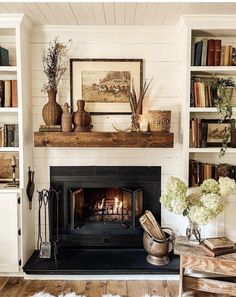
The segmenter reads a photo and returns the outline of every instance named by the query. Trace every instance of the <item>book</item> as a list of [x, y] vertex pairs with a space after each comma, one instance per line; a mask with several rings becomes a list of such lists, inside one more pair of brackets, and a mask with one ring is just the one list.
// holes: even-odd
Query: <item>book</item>
[[201, 141], [202, 139], [201, 146], [203, 148], [207, 148], [207, 140], [208, 128], [208, 124], [202, 120], [201, 123]]
[[225, 46], [221, 46], [221, 53], [220, 62], [220, 66], [224, 66], [224, 62], [225, 50]]
[[206, 106], [205, 91], [205, 86], [204, 82], [198, 82], [199, 98], [199, 107], [204, 107]]
[[236, 66], [236, 48], [234, 47], [232, 47], [232, 66]]
[[210, 39], [208, 40], [207, 51], [207, 66], [215, 66], [215, 41], [214, 39]]
[[198, 83], [199, 82], [195, 81], [193, 86], [194, 90], [193, 89], [194, 99], [194, 105], [195, 107], [199, 107], [199, 96]]
[[203, 41], [199, 41], [195, 43], [194, 61], [194, 66], [201, 66], [201, 59], [202, 53]]
[[61, 126], [59, 125], [41, 125], [39, 129], [39, 132], [61, 132]]
[[203, 180], [205, 180], [211, 178], [212, 178], [212, 165], [208, 163], [206, 163], [203, 165], [204, 171]]
[[0, 80], [0, 107], [4, 107], [4, 81], [2, 80]]
[[207, 245], [203, 244], [200, 246], [209, 256], [214, 257], [216, 257], [222, 255], [233, 253], [235, 253], [236, 250], [234, 246], [234, 248], [229, 247], [231, 248], [221, 248], [214, 250], [209, 249], [209, 247]]
[[207, 38], [203, 38], [202, 41], [203, 42], [202, 49], [201, 62], [201, 66], [207, 66]]
[[215, 40], [215, 66], [220, 66], [221, 54], [221, 40]]
[[9, 66], [9, 54], [8, 50], [0, 46], [0, 66]]
[[194, 100], [194, 79], [191, 79], [190, 90], [190, 107], [195, 107]]
[[11, 99], [12, 103], [11, 106], [14, 107], [18, 107], [18, 101], [17, 86], [17, 80], [12, 80], [11, 85]]
[[224, 61], [224, 66], [228, 66], [229, 62], [229, 46], [227, 45], [225, 46]]
[[3, 127], [0, 127], [0, 147], [3, 147], [4, 145], [4, 133], [3, 135], [4, 132]]
[[9, 80], [5, 80], [4, 83], [4, 107], [11, 107], [11, 81]]
[[15, 129], [15, 125], [13, 124], [7, 124], [7, 147], [14, 147], [14, 139]]
[[228, 65], [231, 66], [232, 66], [232, 53], [233, 47], [231, 46], [229, 46], [229, 56]]
[[18, 124], [15, 124], [14, 135], [14, 144], [13, 142], [14, 147], [19, 147], [19, 128]]
[[204, 240], [204, 244], [208, 246], [212, 250], [220, 248], [235, 248], [235, 243], [233, 241], [226, 237], [213, 237], [211, 238], [207, 238]]

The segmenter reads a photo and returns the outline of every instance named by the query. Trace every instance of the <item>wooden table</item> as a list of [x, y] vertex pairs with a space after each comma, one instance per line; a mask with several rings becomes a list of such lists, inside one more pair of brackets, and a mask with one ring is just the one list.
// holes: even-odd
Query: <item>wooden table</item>
[[[180, 255], [180, 270], [179, 293], [179, 297], [183, 295], [184, 288], [192, 289], [193, 290], [202, 291], [219, 294], [225, 294], [233, 296], [236, 296], [236, 284], [233, 279], [233, 277], [236, 277], [236, 253], [233, 253], [216, 257], [216, 258], [208, 256], [201, 248], [200, 246], [195, 246], [189, 245], [183, 236], [179, 236], [181, 237], [177, 237], [174, 250], [174, 253]], [[232, 277], [232, 279], [225, 281], [227, 277]], [[190, 269], [192, 273], [188, 273]]]

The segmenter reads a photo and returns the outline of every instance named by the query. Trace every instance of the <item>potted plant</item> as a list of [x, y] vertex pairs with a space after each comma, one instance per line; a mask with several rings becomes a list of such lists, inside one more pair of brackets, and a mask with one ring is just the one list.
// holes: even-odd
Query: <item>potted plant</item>
[[42, 111], [42, 115], [46, 125], [59, 125], [61, 121], [62, 109], [60, 105], [56, 101], [56, 97], [58, 85], [61, 79], [67, 68], [67, 61], [66, 56], [68, 52], [68, 48], [66, 44], [61, 43], [56, 37], [49, 45], [48, 49], [44, 52], [42, 56], [43, 64], [43, 71], [47, 77], [47, 82], [44, 83], [42, 90], [42, 92], [47, 92], [48, 96], [48, 102], [44, 106]]
[[219, 78], [213, 82], [214, 98], [214, 104], [220, 114], [220, 122], [222, 122], [226, 120], [230, 120], [230, 125], [226, 129], [223, 137], [222, 144], [220, 151], [220, 157], [224, 155], [227, 148], [227, 144], [231, 136], [232, 129], [234, 128], [234, 122], [232, 119], [232, 109], [231, 100], [233, 93], [233, 92], [236, 87], [236, 85], [234, 81], [231, 77], [227, 78]]

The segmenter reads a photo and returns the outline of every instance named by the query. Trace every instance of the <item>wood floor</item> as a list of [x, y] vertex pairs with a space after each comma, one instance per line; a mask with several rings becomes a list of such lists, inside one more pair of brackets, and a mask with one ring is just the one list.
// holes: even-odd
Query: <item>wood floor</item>
[[0, 297], [28, 297], [39, 291], [44, 291], [56, 296], [63, 293], [74, 292], [74, 291], [78, 294], [83, 294], [88, 297], [101, 297], [104, 293], [118, 294], [124, 297], [141, 297], [145, 294], [155, 295], [156, 294], [167, 297], [178, 297], [178, 281], [63, 281], [65, 280], [57, 281], [31, 280], [25, 280], [22, 278], [0, 278]]
[[[57, 296], [63, 293], [76, 292], [78, 295], [81, 294], [87, 297], [100, 297], [104, 294], [117, 294], [123, 297], [142, 297], [146, 294], [157, 295], [164, 297], [178, 297], [178, 281], [113, 281], [68, 281], [64, 280], [56, 281], [32, 280], [26, 280], [22, 278], [6, 278], [0, 278], [0, 297], [29, 297], [33, 295], [37, 292], [44, 291], [53, 295]], [[213, 296], [213, 294], [208, 294], [200, 293], [197, 295], [201, 297], [209, 296]]]

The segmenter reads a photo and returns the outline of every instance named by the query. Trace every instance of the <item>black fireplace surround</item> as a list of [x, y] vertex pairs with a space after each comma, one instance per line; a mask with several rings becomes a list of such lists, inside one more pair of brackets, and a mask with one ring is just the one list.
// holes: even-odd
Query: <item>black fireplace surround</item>
[[[59, 245], [58, 264], [54, 261], [53, 256], [49, 259], [38, 259], [39, 252], [35, 251], [29, 259], [23, 269], [26, 274], [54, 274], [58, 275], [101, 274], [179, 274], [179, 258], [170, 254], [171, 260], [168, 265], [157, 267], [148, 263], [146, 259], [147, 254], [143, 248], [142, 237], [143, 232], [139, 222], [139, 217], [147, 210], [151, 210], [161, 224], [161, 208], [159, 200], [161, 193], [161, 167], [156, 166], [57, 166], [50, 168], [50, 187], [60, 192], [58, 207], [59, 219], [58, 233]], [[51, 238], [57, 238], [57, 230], [56, 217], [57, 209], [56, 200], [52, 199], [49, 204]]]
[[[161, 209], [159, 199], [161, 191], [161, 167], [131, 166], [102, 166], [66, 167], [58, 166], [56, 167], [50, 167], [50, 175], [51, 187], [60, 193], [59, 204], [59, 235], [61, 246], [68, 247], [77, 247], [90, 248], [109, 247], [118, 248], [127, 247], [138, 248], [142, 247], [142, 229], [139, 223], [139, 217], [143, 214], [145, 210], [151, 210], [160, 223], [161, 217]], [[56, 233], [56, 209], [55, 200], [52, 200], [49, 207], [52, 214], [53, 222], [51, 231], [54, 237]]]

